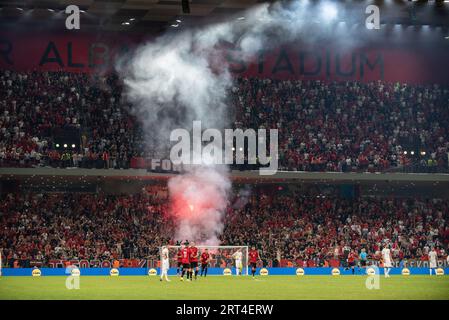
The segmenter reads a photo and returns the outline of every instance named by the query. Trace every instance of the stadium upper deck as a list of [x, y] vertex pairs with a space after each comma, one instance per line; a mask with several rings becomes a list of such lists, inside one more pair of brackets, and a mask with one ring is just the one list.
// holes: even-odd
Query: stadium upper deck
[[[235, 117], [231, 125], [235, 128], [253, 128], [266, 127], [279, 129], [280, 170], [303, 171], [352, 172], [383, 172], [396, 171], [437, 173], [448, 172], [449, 133], [449, 87], [434, 85], [405, 85], [380, 82], [365, 83], [353, 82], [328, 83], [313, 81], [268, 80], [239, 78], [229, 93]], [[24, 72], [2, 71], [0, 75], [0, 167], [36, 167], [47, 166], [63, 168], [140, 168], [151, 167], [151, 161], [145, 163], [146, 159], [168, 159], [169, 141], [165, 149], [152, 145], [151, 132], [145, 135], [131, 105], [122, 100], [122, 84], [115, 75], [104, 77], [75, 73], [59, 72]]]

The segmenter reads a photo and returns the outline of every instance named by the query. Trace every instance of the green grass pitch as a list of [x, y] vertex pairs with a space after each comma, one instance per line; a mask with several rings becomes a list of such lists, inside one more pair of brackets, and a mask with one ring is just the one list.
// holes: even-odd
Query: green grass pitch
[[234, 300], [243, 299], [260, 299], [264, 300], [281, 299], [429, 299], [440, 299], [449, 300], [449, 276], [393, 276], [387, 279], [380, 277], [380, 289], [368, 290], [365, 285], [366, 276], [270, 276], [253, 278], [246, 276], [211, 276], [191, 282], [182, 282], [176, 277], [170, 277], [171, 282], [160, 282], [158, 276], [125, 276], [117, 277], [95, 276], [80, 277], [80, 289], [68, 290], [65, 284], [67, 277], [49, 276], [47, 277], [0, 277], [0, 299], [152, 299], [205, 299], [209, 300], [226, 299]]

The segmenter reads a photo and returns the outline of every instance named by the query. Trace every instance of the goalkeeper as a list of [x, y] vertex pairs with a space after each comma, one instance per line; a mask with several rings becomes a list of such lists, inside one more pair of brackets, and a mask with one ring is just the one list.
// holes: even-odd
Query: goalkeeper
[[162, 253], [161, 270], [160, 281], [163, 281], [164, 277], [167, 282], [171, 282], [170, 281], [168, 278], [168, 271], [170, 267], [169, 264], [169, 251], [167, 247], [163, 245], [162, 249]]
[[235, 261], [236, 274], [237, 276], [242, 274], [242, 270], [243, 266], [242, 261], [242, 253], [241, 249], [238, 249], [232, 256], [232, 257]]

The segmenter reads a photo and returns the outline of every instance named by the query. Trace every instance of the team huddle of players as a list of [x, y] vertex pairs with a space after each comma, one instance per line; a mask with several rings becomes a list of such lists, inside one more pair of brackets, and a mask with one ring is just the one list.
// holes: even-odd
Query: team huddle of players
[[184, 281], [184, 275], [186, 275], [187, 281], [196, 280], [198, 275], [198, 262], [200, 257], [201, 265], [201, 272], [200, 276], [207, 276], [207, 271], [210, 255], [207, 249], [202, 252], [199, 258], [199, 251], [193, 242], [189, 245], [187, 241], [178, 251], [177, 256], [178, 264], [177, 269], [177, 273], [180, 277], [180, 281]]
[[[198, 275], [206, 277], [207, 275], [211, 255], [206, 247], [201, 253], [192, 241], [190, 244], [186, 241], [177, 253], [177, 274], [182, 282], [185, 275], [187, 281], [197, 280]], [[167, 276], [169, 267], [169, 252], [167, 247], [163, 247], [162, 250], [161, 281], [165, 278], [166, 281], [170, 281]], [[256, 273], [257, 263], [259, 259], [259, 253], [253, 245], [248, 253], [249, 262], [252, 276], [254, 277]], [[232, 256], [235, 262], [236, 275], [241, 275], [243, 267], [243, 254], [240, 248]], [[199, 262], [201, 268], [199, 271]]]

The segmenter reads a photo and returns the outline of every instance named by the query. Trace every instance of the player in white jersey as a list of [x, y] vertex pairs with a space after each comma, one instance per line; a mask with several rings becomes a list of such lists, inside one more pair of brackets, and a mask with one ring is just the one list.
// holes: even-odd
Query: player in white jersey
[[169, 251], [167, 247], [163, 245], [161, 255], [162, 256], [161, 267], [161, 272], [160, 281], [163, 281], [164, 278], [164, 276], [166, 281], [170, 282], [171, 280], [168, 279], [169, 261]]
[[[432, 275], [432, 270], [437, 268], [437, 252], [436, 252], [434, 247], [432, 247], [432, 248], [428, 255], [429, 257], [429, 267], [430, 275]], [[435, 273], [436, 275], [436, 270]]]
[[235, 259], [236, 275], [239, 276], [237, 275], [241, 274], [243, 266], [242, 261], [242, 253], [240, 249], [234, 253], [232, 257]]
[[384, 274], [386, 278], [391, 276], [389, 274], [389, 273], [391, 269], [393, 258], [392, 260], [391, 250], [390, 250], [388, 245], [385, 245], [382, 251], [382, 256], [384, 268]]

